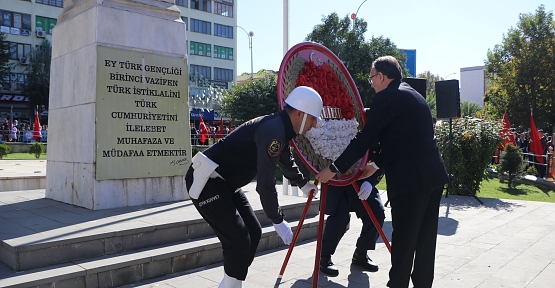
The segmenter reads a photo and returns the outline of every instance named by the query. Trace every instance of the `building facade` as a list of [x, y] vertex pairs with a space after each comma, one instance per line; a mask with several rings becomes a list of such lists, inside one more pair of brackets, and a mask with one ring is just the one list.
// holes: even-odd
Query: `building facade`
[[484, 105], [483, 98], [485, 94], [486, 90], [486, 81], [485, 66], [476, 66], [472, 67], [460, 68], [460, 95], [461, 101], [470, 101], [478, 103], [482, 106]]
[[[26, 81], [26, 70], [29, 64], [30, 54], [33, 49], [38, 46], [45, 40], [51, 41], [52, 32], [56, 24], [58, 15], [61, 13], [64, 0], [2, 0], [0, 3], [0, 13], [1, 21], [0, 30], [4, 33], [9, 44], [9, 49], [11, 56], [10, 64], [13, 66], [9, 76], [1, 80], [0, 85], [0, 120], [7, 119], [12, 110], [14, 118], [20, 123], [32, 123], [34, 108], [29, 103], [29, 99], [21, 93], [22, 87]], [[46, 118], [47, 112], [42, 106], [43, 113], [43, 117]]]
[[[237, 36], [237, 0], [175, 0], [176, 5], [181, 11], [181, 17], [187, 27], [188, 57], [190, 82], [189, 93], [192, 99], [202, 100], [191, 102], [191, 120], [198, 120], [200, 115], [206, 114], [208, 121], [218, 118], [219, 112], [218, 99], [213, 99], [214, 90], [229, 89], [236, 80], [237, 63], [236, 59]], [[58, 15], [62, 12], [64, 0], [0, 0], [1, 31], [6, 34], [12, 56], [10, 62], [13, 66], [10, 77], [0, 80], [0, 121], [8, 118], [13, 106], [14, 119], [18, 119], [19, 123], [32, 122], [34, 108], [29, 105], [29, 98], [21, 94], [21, 89], [26, 80], [25, 73], [29, 63], [29, 55], [33, 49], [41, 44], [44, 39], [51, 41], [52, 32], [56, 24]], [[199, 102], [203, 103], [203, 107], [196, 107]], [[40, 119], [44, 122], [48, 119]]]
[[236, 58], [237, 36], [237, 0], [176, 0], [176, 5], [181, 11], [182, 20], [187, 24], [187, 30], [189, 77], [190, 117], [191, 121], [199, 120], [202, 114], [204, 120], [217, 120], [221, 118], [218, 104], [221, 99], [221, 89], [229, 89], [236, 79], [237, 62]]

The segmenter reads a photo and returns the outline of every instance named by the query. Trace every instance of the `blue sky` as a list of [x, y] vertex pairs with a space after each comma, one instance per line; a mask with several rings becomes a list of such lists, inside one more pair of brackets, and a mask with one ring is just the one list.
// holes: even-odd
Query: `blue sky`
[[[483, 65], [488, 50], [501, 43], [503, 35], [512, 27], [516, 27], [520, 13], [534, 13], [542, 3], [548, 12], [555, 12], [555, 1], [521, 0], [455, 0], [385, 1], [367, 0], [360, 8], [358, 16], [368, 22], [368, 31], [365, 35], [366, 39], [380, 35], [390, 38], [400, 49], [417, 49], [416, 72], [420, 73], [428, 70], [444, 78], [453, 72], [447, 79], [460, 79], [460, 68]], [[253, 43], [253, 64], [255, 72], [264, 69], [278, 70], [283, 56], [283, 0], [237, 0], [237, 25], [254, 32]], [[307, 34], [311, 32], [314, 26], [321, 23], [322, 16], [335, 12], [341, 17], [355, 12], [363, 0], [289, 0], [289, 48], [303, 41]], [[237, 29], [238, 73], [250, 72], [250, 51], [248, 47], [248, 37], [243, 30]]]

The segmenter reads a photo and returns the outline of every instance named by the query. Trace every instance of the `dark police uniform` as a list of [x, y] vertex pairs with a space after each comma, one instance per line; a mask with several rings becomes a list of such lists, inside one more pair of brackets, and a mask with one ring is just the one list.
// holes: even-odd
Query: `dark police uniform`
[[[362, 250], [375, 250], [375, 244], [379, 236], [378, 230], [375, 227], [362, 202], [358, 197], [357, 193], [352, 185], [340, 186], [328, 185], [328, 191], [326, 203], [326, 214], [329, 215], [327, 219], [322, 241], [322, 255], [333, 255], [341, 239], [346, 231], [347, 226], [350, 221], [350, 211], [354, 211], [359, 219], [363, 221], [363, 226], [359, 238], [357, 239], [356, 248]], [[383, 226], [385, 217], [384, 206], [376, 186], [384, 175], [384, 169], [379, 169], [371, 176], [365, 179], [356, 181], [360, 187], [364, 181], [368, 181], [373, 187], [371, 194], [366, 200], [380, 225]], [[373, 143], [369, 158], [373, 160], [378, 157], [380, 149], [378, 143]], [[368, 119], [370, 109], [365, 109], [366, 116]]]
[[[294, 163], [288, 145], [289, 140], [296, 136], [289, 116], [285, 110], [278, 113], [259, 117], [244, 123], [227, 136], [214, 145], [203, 152], [206, 156], [219, 165], [216, 171], [221, 177], [209, 179], [198, 199], [191, 200], [201, 215], [211, 226], [222, 243], [225, 273], [230, 276], [239, 280], [245, 280], [250, 265], [254, 258], [257, 247], [261, 237], [261, 226], [241, 188], [257, 177], [257, 183], [256, 190], [260, 196], [263, 209], [267, 216], [275, 224], [282, 223], [284, 216], [279, 206], [275, 184], [276, 168], [278, 164], [285, 178], [290, 179], [291, 183], [300, 187], [304, 186], [307, 182]], [[186, 177], [186, 184], [189, 191], [193, 181], [193, 168], [190, 167]]]
[[[328, 191], [326, 205], [326, 214], [329, 215], [327, 219], [322, 241], [322, 255], [333, 255], [341, 239], [346, 232], [346, 228], [350, 220], [350, 211], [354, 211], [359, 219], [363, 221], [363, 226], [359, 238], [357, 239], [356, 248], [362, 250], [375, 250], [375, 244], [379, 236], [379, 234], [352, 185], [342, 186], [338, 186], [328, 185]], [[371, 194], [366, 200], [379, 223], [382, 227], [385, 219], [384, 207], [379, 192], [376, 187], [383, 176], [383, 171], [379, 168], [371, 177], [357, 181], [359, 187], [364, 181], [368, 181], [373, 187]]]

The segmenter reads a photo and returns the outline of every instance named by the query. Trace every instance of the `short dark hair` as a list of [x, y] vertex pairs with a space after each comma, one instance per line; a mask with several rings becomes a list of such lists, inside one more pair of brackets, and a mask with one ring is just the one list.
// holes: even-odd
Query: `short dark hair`
[[376, 59], [372, 64], [372, 69], [376, 69], [376, 72], [380, 72], [389, 78], [395, 80], [395, 79], [402, 80], [402, 72], [401, 67], [396, 58], [392, 56], [383, 56]]

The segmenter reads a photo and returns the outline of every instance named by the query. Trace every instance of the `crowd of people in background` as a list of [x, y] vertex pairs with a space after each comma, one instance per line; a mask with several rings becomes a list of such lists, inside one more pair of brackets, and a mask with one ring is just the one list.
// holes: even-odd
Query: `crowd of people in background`
[[[537, 159], [530, 149], [530, 133], [528, 132], [516, 133], [516, 144], [521, 150], [523, 154], [523, 158], [526, 164], [526, 168], [532, 166], [536, 168], [538, 178], [545, 178], [548, 172], [547, 169], [547, 161], [550, 155], [552, 155], [555, 147], [555, 139], [553, 139], [553, 136], [548, 133], [544, 133], [543, 129], [539, 129], [538, 132], [543, 152], [541, 155], [543, 156], [543, 163], [538, 163]], [[499, 159], [498, 157], [494, 157], [494, 163], [498, 163]], [[499, 156], [501, 152], [501, 148], [499, 147], [496, 155]]]
[[207, 127], [209, 132], [204, 141], [202, 141], [201, 133], [199, 128], [192, 122], [190, 125], [191, 145], [210, 145], [216, 143], [218, 139], [226, 137], [230, 133], [235, 129], [235, 126], [231, 126], [223, 125], [221, 130], [219, 125], [215, 125], [211, 126], [207, 124], [205, 124]]
[[[34, 131], [33, 123], [20, 123], [17, 119], [13, 121], [10, 130], [10, 124], [8, 119], [4, 119], [0, 125], [0, 143], [7, 142], [31, 142], [35, 140], [30, 140], [25, 138], [24, 135], [27, 131]], [[41, 125], [42, 131], [44, 131], [48, 129], [47, 125]], [[45, 139], [38, 138], [36, 142], [44, 142]]]

